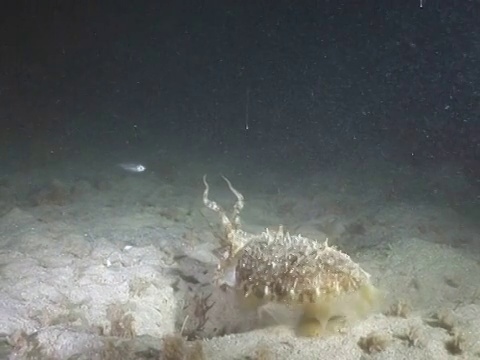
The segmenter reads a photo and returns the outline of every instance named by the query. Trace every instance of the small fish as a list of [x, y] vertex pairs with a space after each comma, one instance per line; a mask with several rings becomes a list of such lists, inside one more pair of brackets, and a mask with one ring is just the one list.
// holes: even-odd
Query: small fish
[[131, 163], [122, 163], [118, 164], [118, 166], [127, 171], [137, 173], [145, 172], [146, 168], [145, 166], [141, 164]]

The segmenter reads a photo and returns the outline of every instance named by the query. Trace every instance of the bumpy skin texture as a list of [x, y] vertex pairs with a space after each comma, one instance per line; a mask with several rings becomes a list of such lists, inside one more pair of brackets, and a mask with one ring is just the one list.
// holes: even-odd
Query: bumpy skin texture
[[244, 204], [244, 198], [231, 184], [228, 179], [223, 178], [237, 198], [232, 215], [229, 217], [217, 203], [209, 199], [209, 187], [204, 175], [205, 190], [202, 198], [205, 206], [219, 214], [225, 234], [222, 243], [223, 256], [217, 268], [217, 285], [227, 285], [236, 292], [243, 303], [256, 307], [272, 302], [300, 308], [302, 313], [297, 329], [298, 334], [305, 336], [316, 336], [337, 330], [339, 319], [342, 325], [347, 321], [365, 316], [378, 304], [379, 292], [370, 282], [370, 275], [366, 272], [346, 254], [330, 246], [327, 242], [321, 243], [303, 236], [284, 233], [282, 225], [277, 231], [266, 230], [259, 234], [251, 234], [241, 230], [240, 213]]

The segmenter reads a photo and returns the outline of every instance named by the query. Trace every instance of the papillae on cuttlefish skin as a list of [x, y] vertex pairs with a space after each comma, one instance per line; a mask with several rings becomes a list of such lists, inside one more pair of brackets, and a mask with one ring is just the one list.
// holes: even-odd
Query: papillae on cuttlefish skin
[[204, 175], [203, 179], [205, 187], [203, 198], [204, 205], [219, 214], [225, 234], [221, 244], [223, 252], [217, 268], [216, 283], [234, 290], [239, 301], [249, 307], [257, 308], [269, 303], [283, 304], [300, 309], [301, 315], [296, 329], [298, 334], [305, 336], [316, 336], [335, 331], [338, 327], [338, 320], [343, 325], [356, 319], [363, 318], [380, 305], [382, 294], [371, 282], [371, 276], [365, 271], [346, 254], [325, 242], [320, 242], [298, 235], [291, 235], [280, 226], [276, 232], [268, 229], [258, 234], [250, 234], [241, 229], [240, 213], [244, 205], [243, 195], [234, 188], [228, 179], [223, 177], [229, 188], [237, 198], [231, 217], [217, 203], [209, 199], [209, 186]]

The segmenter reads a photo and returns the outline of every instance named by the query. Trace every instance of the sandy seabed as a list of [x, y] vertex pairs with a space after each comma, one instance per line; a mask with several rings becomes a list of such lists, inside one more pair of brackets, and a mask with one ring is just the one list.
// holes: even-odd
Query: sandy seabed
[[[193, 163], [167, 169], [151, 164], [146, 172], [139, 174], [123, 172], [117, 168], [89, 172], [81, 169], [44, 168], [5, 176], [0, 179], [0, 359], [382, 359], [429, 359], [480, 358], [480, 210], [478, 190], [452, 166], [433, 169], [392, 168], [387, 164], [371, 164], [372, 171], [348, 167], [315, 172], [302, 176], [258, 169], [253, 176], [230, 168]], [[246, 231], [255, 232], [282, 224], [290, 231], [321, 241], [327, 239], [349, 255], [372, 275], [373, 283], [387, 294], [383, 310], [334, 334], [318, 338], [298, 338], [290, 326], [261, 326], [256, 315], [237, 308], [228, 293], [214, 287], [212, 280], [217, 261], [215, 250], [218, 246], [218, 217], [202, 205], [203, 173], [209, 174], [212, 197], [227, 208], [233, 206], [234, 198], [219, 175], [223, 172], [246, 197], [242, 220]]]

